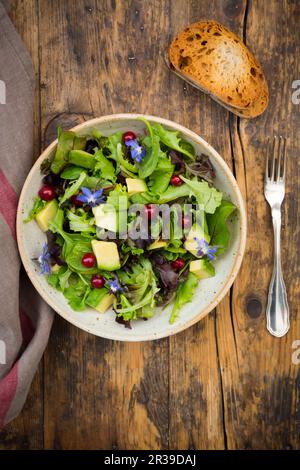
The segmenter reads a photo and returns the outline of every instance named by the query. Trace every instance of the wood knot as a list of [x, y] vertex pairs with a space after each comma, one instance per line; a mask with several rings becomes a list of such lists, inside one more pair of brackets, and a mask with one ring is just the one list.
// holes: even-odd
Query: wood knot
[[56, 139], [57, 135], [57, 128], [61, 126], [63, 130], [67, 130], [77, 125], [82, 123], [87, 120], [92, 118], [93, 116], [89, 114], [81, 113], [62, 113], [53, 117], [48, 123], [45, 129], [44, 136], [43, 147], [45, 147], [51, 143], [52, 141]]
[[239, 0], [228, 0], [225, 2], [224, 9], [224, 14], [229, 18], [234, 18], [238, 17], [241, 13], [243, 8], [243, 1]]
[[257, 298], [253, 296], [249, 297], [248, 297], [246, 301], [246, 311], [250, 318], [258, 318], [260, 315], [262, 311], [262, 305], [261, 301]]

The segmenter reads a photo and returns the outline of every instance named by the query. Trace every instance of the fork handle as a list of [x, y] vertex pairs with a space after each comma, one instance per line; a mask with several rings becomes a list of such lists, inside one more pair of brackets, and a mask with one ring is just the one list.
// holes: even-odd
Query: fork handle
[[268, 301], [266, 313], [267, 321], [267, 329], [273, 336], [280, 337], [284, 336], [290, 328], [289, 315], [289, 310], [286, 289], [283, 278], [281, 266], [280, 241], [281, 221], [281, 215], [280, 206], [276, 206], [272, 208], [272, 215], [274, 234], [274, 263], [273, 272], [269, 288]]

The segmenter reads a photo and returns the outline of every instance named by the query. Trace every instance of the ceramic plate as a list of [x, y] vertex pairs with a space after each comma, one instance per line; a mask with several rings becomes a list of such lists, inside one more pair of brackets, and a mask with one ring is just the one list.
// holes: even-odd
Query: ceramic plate
[[[52, 308], [65, 319], [78, 327], [95, 335], [111, 339], [123, 341], [141, 341], [152, 340], [172, 335], [194, 324], [210, 312], [221, 300], [229, 290], [237, 274], [240, 267], [245, 248], [246, 234], [246, 214], [243, 200], [235, 178], [221, 156], [203, 139], [193, 132], [184, 127], [166, 119], [150, 116], [142, 116], [152, 122], [160, 123], [168, 129], [179, 131], [184, 139], [192, 143], [195, 148], [197, 154], [203, 153], [209, 156], [216, 171], [215, 186], [225, 194], [238, 208], [238, 213], [228, 222], [231, 235], [230, 248], [215, 262], [216, 272], [216, 277], [201, 280], [192, 301], [182, 308], [178, 320], [172, 325], [168, 324], [171, 306], [164, 310], [158, 309], [157, 314], [147, 321], [139, 320], [132, 323], [132, 329], [128, 329], [115, 321], [115, 314], [111, 309], [103, 315], [92, 309], [81, 312], [76, 312], [71, 309], [63, 295], [51, 287], [44, 276], [40, 276], [38, 267], [31, 260], [42, 247], [45, 240], [45, 236], [34, 221], [24, 225], [23, 219], [32, 207], [32, 202], [40, 187], [42, 176], [40, 172], [40, 166], [44, 159], [50, 157], [54, 154], [57, 140], [52, 143], [42, 154], [32, 168], [26, 180], [20, 196], [17, 215], [17, 237], [20, 254], [26, 271], [37, 291]], [[76, 126], [73, 130], [80, 134], [88, 134], [93, 128], [97, 128], [104, 135], [109, 135], [119, 131], [131, 130], [137, 133], [141, 133], [145, 126], [137, 118], [141, 116], [136, 114], [117, 114], [97, 118]]]

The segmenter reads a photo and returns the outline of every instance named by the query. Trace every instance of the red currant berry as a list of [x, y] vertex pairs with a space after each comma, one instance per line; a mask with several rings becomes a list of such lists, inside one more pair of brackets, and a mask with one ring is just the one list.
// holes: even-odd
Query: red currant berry
[[149, 219], [153, 219], [157, 214], [157, 208], [155, 204], [146, 204], [144, 207], [145, 213], [148, 218]]
[[77, 199], [78, 194], [76, 195], [71, 196], [70, 200], [75, 206], [79, 207], [83, 206], [83, 202]]
[[55, 188], [53, 186], [49, 185], [45, 185], [41, 187], [38, 193], [41, 199], [46, 200], [44, 201], [49, 201], [53, 200], [56, 196]]
[[91, 284], [93, 288], [102, 288], [105, 284], [105, 278], [99, 274], [94, 274], [96, 275], [93, 275], [91, 280]]
[[124, 142], [130, 141], [131, 140], [135, 140], [137, 138], [135, 133], [131, 131], [128, 131], [123, 134], [123, 138]]
[[95, 255], [92, 253], [89, 252], [84, 254], [81, 260], [82, 265], [86, 267], [87, 268], [91, 268], [95, 265], [96, 261]]
[[178, 258], [172, 262], [171, 265], [174, 270], [179, 271], [185, 266], [185, 262], [182, 258]]
[[171, 178], [171, 184], [174, 186], [180, 186], [183, 182], [179, 176], [177, 175], [173, 175]]

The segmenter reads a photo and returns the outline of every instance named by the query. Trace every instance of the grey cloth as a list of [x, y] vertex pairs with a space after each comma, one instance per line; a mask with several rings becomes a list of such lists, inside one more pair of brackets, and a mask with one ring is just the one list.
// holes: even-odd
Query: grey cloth
[[34, 73], [30, 56], [10, 20], [2, 3], [0, 1], [0, 163], [0, 257], [1, 261], [0, 280], [1, 285], [0, 300], [0, 428], [16, 416], [21, 410], [24, 403], [32, 380], [47, 343], [53, 319], [53, 311], [40, 297], [21, 268], [15, 234], [15, 221], [18, 198], [21, 189], [33, 159], [33, 109]]

